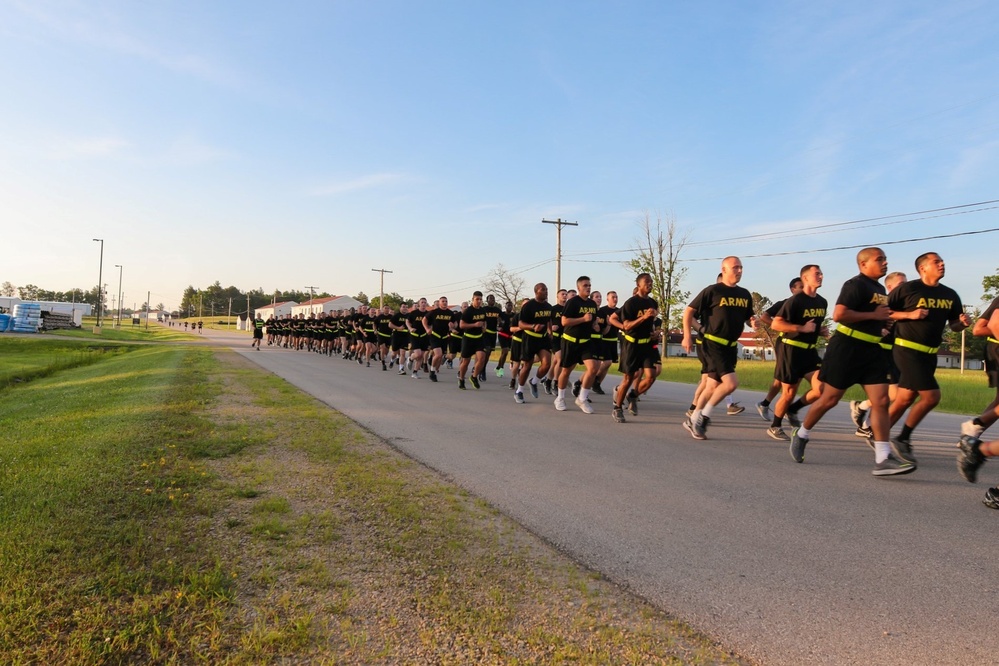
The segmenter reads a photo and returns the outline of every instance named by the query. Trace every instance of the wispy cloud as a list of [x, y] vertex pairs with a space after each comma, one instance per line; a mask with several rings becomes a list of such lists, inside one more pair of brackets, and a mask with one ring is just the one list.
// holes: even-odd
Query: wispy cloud
[[122, 151], [129, 146], [128, 142], [116, 136], [94, 136], [96, 137], [56, 138], [50, 139], [48, 153], [51, 158], [57, 160], [78, 160], [113, 157], [121, 155]]
[[399, 182], [405, 178], [404, 174], [389, 172], [363, 176], [347, 180], [336, 181], [316, 186], [310, 190], [310, 195], [321, 197], [335, 196], [384, 186]]

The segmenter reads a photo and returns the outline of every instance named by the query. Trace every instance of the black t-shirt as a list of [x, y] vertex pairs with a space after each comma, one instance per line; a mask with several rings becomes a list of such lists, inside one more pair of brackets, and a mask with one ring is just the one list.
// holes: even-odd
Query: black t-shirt
[[902, 339], [930, 347], [938, 347], [942, 341], [944, 331], [948, 323], [959, 318], [964, 311], [960, 297], [954, 290], [941, 284], [934, 286], [927, 285], [920, 280], [912, 280], [894, 289], [888, 297], [888, 305], [893, 312], [907, 312], [922, 308], [928, 309], [929, 313], [926, 318], [914, 320], [895, 320], [895, 331], [896, 341]]
[[[390, 317], [390, 321], [393, 326], [400, 327], [405, 329], [405, 323], [408, 315], [397, 311], [393, 313]], [[400, 333], [405, 332], [395, 329], [391, 329], [393, 333]]]
[[608, 305], [604, 305], [598, 309], [596, 318], [597, 322], [601, 329], [599, 333], [594, 334], [608, 337], [611, 338], [617, 337], [614, 334], [616, 329], [611, 325], [609, 320], [611, 315], [619, 310], [617, 308], [613, 308]]
[[501, 310], [499, 306], [494, 305], [492, 306], [486, 305], [481, 309], [485, 312], [486, 326], [486, 332], [495, 333], [498, 331], [499, 321]]
[[817, 342], [821, 327], [827, 313], [827, 302], [825, 298], [819, 295], [809, 296], [803, 291], [785, 300], [782, 307], [776, 316], [788, 323], [801, 326], [809, 321], [815, 321], [815, 331], [808, 333], [782, 333], [786, 339], [794, 340], [813, 345]]
[[[464, 309], [459, 311], [452, 311], [451, 322], [455, 325], [450, 331], [450, 335], [456, 337], [462, 337], [462, 332], [459, 325]], [[467, 306], [465, 309], [468, 310]]]
[[765, 310], [765, 312], [768, 316], [772, 318], [777, 316], [781, 309], [788, 299], [784, 299], [775, 303]]
[[501, 311], [498, 318], [498, 332], [509, 335], [513, 319], [517, 313]]
[[[469, 324], [487, 321], [487, 307], [477, 308], [473, 306], [468, 306], [460, 315], [460, 321]], [[471, 337], [479, 337], [484, 333], [484, 329], [480, 328], [460, 328], [460, 332], [464, 335]]]
[[392, 319], [394, 315], [388, 314], [380, 314], [375, 318], [376, 329], [379, 333], [386, 336], [391, 334], [392, 330], [389, 326], [389, 323]]
[[438, 308], [426, 312], [426, 319], [432, 330], [433, 334], [438, 337], [447, 337], [450, 332], [450, 323], [453, 317], [453, 312], [449, 309]]
[[[634, 295], [625, 301], [619, 317], [623, 323], [636, 320], [640, 318], [649, 310], [658, 310], [658, 305], [656, 301], [650, 297], [646, 296]], [[635, 339], [642, 339], [650, 337], [654, 329], [657, 318], [650, 318], [639, 325], [623, 333]]]
[[704, 335], [710, 335], [732, 342], [738, 340], [743, 333], [746, 323], [753, 314], [752, 299], [751, 293], [743, 287], [726, 285], [721, 283], [717, 283], [702, 289], [689, 306], [700, 313]]
[[988, 322], [999, 307], [999, 298], [995, 298], [992, 302], [988, 307], [981, 315], [978, 319], [983, 319]]
[[[880, 305], [889, 303], [885, 288], [881, 283], [862, 274], [858, 274], [844, 283], [836, 303], [856, 312], [872, 312]], [[873, 320], [853, 322], [847, 327], [880, 338], [885, 327], [885, 321]]]
[[557, 335], [561, 333], [563, 329], [562, 324], [562, 320], [561, 318], [564, 310], [564, 306], [557, 303], [551, 306], [551, 329], [553, 333]]
[[411, 328], [411, 333], [418, 336], [426, 335], [426, 330], [423, 323], [424, 317], [429, 315], [431, 311], [423, 311], [419, 309], [414, 309], [406, 315], [406, 320]]
[[563, 333], [580, 341], [589, 339], [595, 334], [593, 326], [597, 316], [597, 305], [592, 299], [588, 298], [585, 299], [577, 295], [568, 300], [562, 313], [563, 319], [573, 319], [581, 317], [587, 314], [592, 315], [591, 321], [565, 327]]
[[[535, 298], [527, 302], [522, 308], [519, 317], [519, 322], [529, 325], [543, 324], [546, 326], [550, 324], [552, 311], [552, 307], [548, 302], [539, 303]], [[532, 327], [530, 331], [542, 336], [545, 332], [545, 328], [539, 332], [535, 332]]]

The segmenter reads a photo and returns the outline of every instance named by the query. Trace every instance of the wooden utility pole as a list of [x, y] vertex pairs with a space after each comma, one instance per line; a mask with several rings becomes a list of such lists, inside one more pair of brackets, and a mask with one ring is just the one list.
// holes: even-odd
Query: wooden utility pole
[[556, 237], [556, 278], [555, 293], [561, 290], [561, 231], [563, 226], [578, 226], [578, 222], [573, 222], [563, 221], [560, 218], [554, 221], [542, 219], [542, 223], [556, 225], [557, 232]]
[[385, 269], [370, 269], [374, 272], [380, 272], [380, 283], [379, 304], [379, 308], [384, 307], [384, 273], [392, 273], [393, 271]]
[[313, 294], [316, 287], [312, 286], [308, 286], [304, 288], [309, 289], [310, 293], [309, 306], [309, 310], [310, 314], [314, 314], [312, 308]]

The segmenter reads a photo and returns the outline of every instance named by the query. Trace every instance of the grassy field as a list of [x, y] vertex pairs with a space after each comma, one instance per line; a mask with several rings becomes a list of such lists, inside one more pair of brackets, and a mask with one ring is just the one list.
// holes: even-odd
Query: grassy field
[[235, 355], [175, 345], [127, 345], [132, 351], [101, 356], [96, 363], [68, 368], [0, 392], [0, 525], [0, 663], [180, 663], [251, 664], [276, 662], [358, 664], [434, 663], [713, 664], [742, 662], [660, 612], [562, 557], [479, 501], [450, 486], [323, 405]]
[[59, 371], [95, 362], [108, 355], [120, 354], [127, 350], [120, 345], [111, 344], [80, 342], [39, 337], [25, 337], [3, 336], [0, 340], [0, 389], [9, 388], [18, 384], [47, 376]]

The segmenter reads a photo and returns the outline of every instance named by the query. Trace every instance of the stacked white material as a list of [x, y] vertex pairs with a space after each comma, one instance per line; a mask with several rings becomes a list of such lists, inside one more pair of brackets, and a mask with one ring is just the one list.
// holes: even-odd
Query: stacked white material
[[14, 305], [13, 314], [14, 316], [12, 330], [15, 332], [30, 333], [37, 333], [41, 322], [41, 306], [36, 303], [23, 303]]

